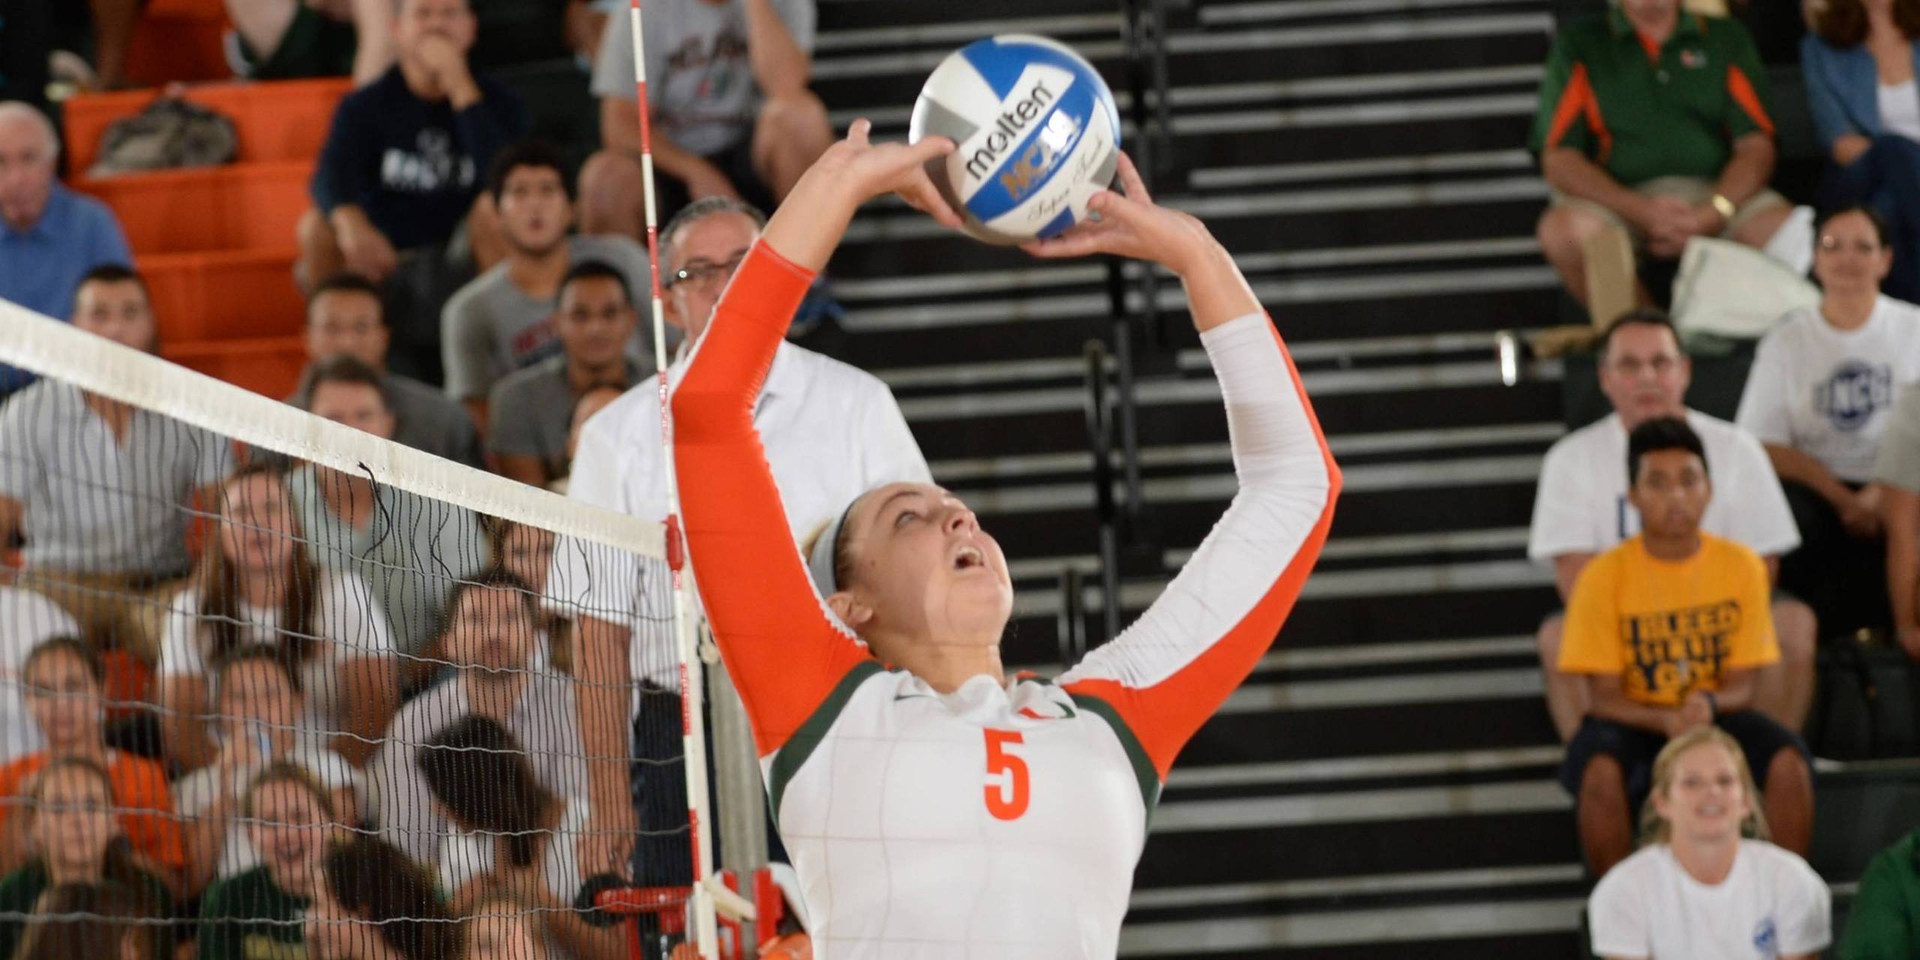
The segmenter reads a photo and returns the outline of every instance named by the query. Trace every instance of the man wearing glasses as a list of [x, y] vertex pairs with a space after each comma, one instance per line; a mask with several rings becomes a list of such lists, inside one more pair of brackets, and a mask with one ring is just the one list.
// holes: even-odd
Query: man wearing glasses
[[[1588, 561], [1640, 532], [1640, 517], [1627, 500], [1626, 450], [1629, 432], [1641, 424], [1661, 417], [1682, 417], [1703, 442], [1708, 470], [1715, 481], [1713, 498], [1699, 526], [1709, 534], [1747, 546], [1765, 560], [1771, 578], [1778, 578], [1778, 558], [1800, 544], [1800, 535], [1780, 484], [1759, 441], [1735, 425], [1687, 408], [1684, 403], [1692, 368], [1669, 318], [1658, 310], [1642, 309], [1623, 314], [1607, 328], [1598, 360], [1600, 385], [1615, 413], [1559, 439], [1546, 455], [1534, 503], [1528, 554], [1534, 562], [1551, 565], [1563, 604]], [[1753, 706], [1790, 730], [1799, 731], [1811, 703], [1816, 622], [1812, 610], [1800, 599], [1775, 591], [1771, 606], [1782, 659], [1757, 671]], [[1549, 709], [1561, 741], [1569, 740], [1593, 704], [1588, 678], [1557, 671], [1565, 617], [1557, 611], [1542, 623], [1538, 636]]]
[[[585, 568], [586, 557], [604, 557], [606, 552], [571, 548], [563, 541], [555, 548], [549, 596], [556, 609], [628, 612], [618, 620], [579, 616], [575, 661], [580, 719], [588, 760], [592, 822], [579, 843], [582, 873], [625, 872], [640, 884], [687, 883], [690, 877], [684, 771], [679, 763], [659, 763], [680, 754], [680, 697], [672, 649], [633, 641], [631, 624], [642, 612], [641, 577], [633, 571]], [[878, 378], [832, 359], [783, 341], [767, 374], [754, 415], [797, 544], [861, 492], [890, 481], [932, 482], [928, 467], [890, 391]], [[650, 381], [628, 391], [581, 427], [569, 485], [572, 498], [656, 522], [668, 517], [658, 391]], [[728, 281], [766, 222], [759, 210], [732, 198], [714, 197], [692, 202], [658, 234], [668, 321], [685, 333], [684, 344], [668, 375], [676, 381], [691, 347], [700, 340]], [[622, 716], [632, 717], [632, 741], [626, 741]], [[631, 837], [635, 825], [646, 832], [636, 844]]]

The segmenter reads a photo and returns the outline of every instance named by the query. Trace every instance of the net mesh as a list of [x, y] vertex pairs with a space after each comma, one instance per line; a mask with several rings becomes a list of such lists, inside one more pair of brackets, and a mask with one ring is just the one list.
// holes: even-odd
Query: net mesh
[[[626, 884], [685, 884], [691, 875], [671, 583], [657, 525], [600, 511], [435, 458], [226, 385], [1, 303], [0, 359], [41, 376], [0, 408], [0, 957], [170, 957], [190, 943], [200, 958], [626, 958], [636, 949], [610, 913], [579, 909], [583, 892]], [[332, 411], [381, 431], [385, 402], [378, 384], [328, 383]], [[641, 937], [653, 955], [679, 926], [669, 911]]]

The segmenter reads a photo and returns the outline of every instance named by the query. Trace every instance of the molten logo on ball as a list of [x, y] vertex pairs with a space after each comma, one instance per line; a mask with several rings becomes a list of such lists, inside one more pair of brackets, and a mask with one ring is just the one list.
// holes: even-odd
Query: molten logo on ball
[[967, 172], [976, 180], [984, 178], [999, 160], [1002, 153], [1011, 145], [1018, 142], [1020, 132], [1054, 100], [1054, 95], [1042, 81], [1036, 81], [1027, 96], [1000, 114], [995, 123], [995, 132], [989, 135], [981, 149], [975, 151], [966, 166]]

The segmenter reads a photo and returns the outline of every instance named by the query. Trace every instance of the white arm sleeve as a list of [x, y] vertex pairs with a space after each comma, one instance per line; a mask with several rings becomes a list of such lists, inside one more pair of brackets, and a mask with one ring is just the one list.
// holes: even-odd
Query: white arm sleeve
[[[1130, 627], [1060, 679], [1061, 684], [1090, 679], [1112, 679], [1134, 689], [1154, 686], [1186, 666], [1232, 631], [1294, 566], [1308, 540], [1331, 514], [1336, 478], [1302, 388], [1266, 315], [1253, 313], [1200, 335], [1218, 379], [1225, 403], [1238, 490], [1223, 515], [1161, 597]], [[1274, 638], [1270, 633], [1261, 642], [1262, 651]]]

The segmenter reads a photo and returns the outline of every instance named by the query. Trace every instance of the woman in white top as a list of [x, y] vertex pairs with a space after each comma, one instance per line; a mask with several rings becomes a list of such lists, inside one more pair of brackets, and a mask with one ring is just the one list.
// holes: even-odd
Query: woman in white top
[[1885, 295], [1879, 288], [1893, 261], [1885, 223], [1867, 207], [1851, 207], [1826, 214], [1816, 225], [1815, 273], [1824, 291], [1819, 309], [1794, 310], [1760, 342], [1737, 413], [1737, 424], [1760, 441], [1781, 480], [1801, 535], [1801, 546], [1781, 561], [1780, 585], [1810, 603], [1827, 633], [1886, 624], [1881, 553], [1881, 487], [1872, 482], [1874, 462], [1899, 389], [1920, 379], [1920, 308]]
[[243, 647], [223, 659], [215, 674], [220, 748], [214, 763], [179, 778], [172, 786], [175, 809], [184, 817], [191, 890], [202, 890], [211, 880], [233, 876], [259, 865], [262, 855], [243, 826], [242, 802], [256, 776], [276, 763], [301, 769], [326, 791], [327, 805], [340, 823], [353, 824], [360, 821], [361, 774], [342, 756], [302, 734], [299, 723], [305, 709], [297, 680], [278, 651], [266, 646]]
[[1645, 846], [1603, 876], [1589, 900], [1592, 952], [1608, 960], [1727, 960], [1813, 958], [1830, 943], [1830, 894], [1824, 881], [1798, 856], [1767, 842], [1757, 792], [1738, 743], [1718, 728], [1707, 725], [1672, 739], [1656, 758], [1651, 796], [1643, 813]]
[[473, 902], [495, 891], [511, 894], [537, 909], [542, 933], [563, 955], [580, 960], [625, 960], [626, 948], [619, 927], [598, 928], [587, 925], [571, 907], [585, 880], [575, 853], [577, 838], [586, 831], [586, 804], [556, 795], [543, 786], [527, 762], [525, 749], [505, 727], [485, 716], [469, 715], [449, 725], [423, 743], [414, 761], [443, 816], [455, 826], [440, 844], [439, 877], [442, 888], [454, 892], [454, 903]]
[[208, 725], [212, 697], [210, 667], [241, 645], [264, 644], [284, 651], [289, 662], [299, 664], [307, 711], [302, 723], [312, 731], [334, 736], [333, 748], [356, 764], [363, 763], [391, 718], [397, 696], [390, 633], [365, 584], [353, 573], [321, 573], [308, 556], [282, 474], [258, 465], [238, 471], [223, 486], [217, 532], [208, 538], [200, 566], [191, 584], [176, 595], [163, 632], [159, 668], [163, 731], [169, 755], [189, 769], [212, 762], [217, 752]]

